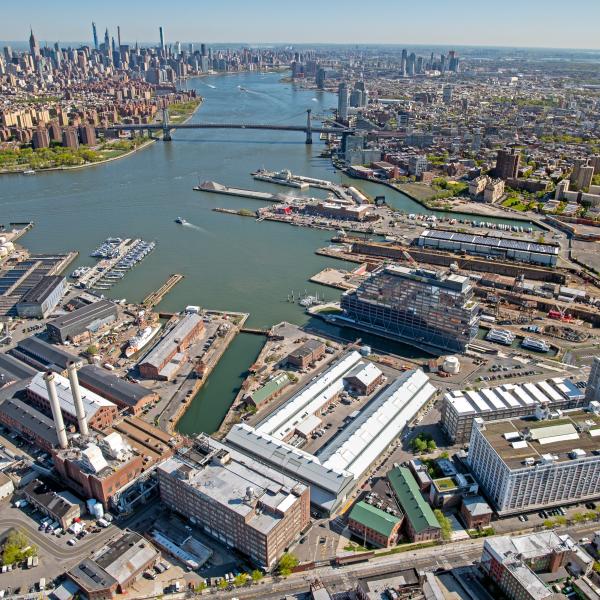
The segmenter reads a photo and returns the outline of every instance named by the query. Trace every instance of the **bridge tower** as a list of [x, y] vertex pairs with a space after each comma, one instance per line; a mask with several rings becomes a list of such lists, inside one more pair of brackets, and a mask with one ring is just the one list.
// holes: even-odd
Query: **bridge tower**
[[163, 137], [163, 141], [172, 141], [171, 135], [171, 131], [169, 125], [169, 115], [168, 108], [162, 108], [162, 123]]
[[311, 113], [311, 109], [307, 109], [307, 118], [306, 135], [306, 139], [305, 143], [308, 145], [312, 144], [312, 134]]

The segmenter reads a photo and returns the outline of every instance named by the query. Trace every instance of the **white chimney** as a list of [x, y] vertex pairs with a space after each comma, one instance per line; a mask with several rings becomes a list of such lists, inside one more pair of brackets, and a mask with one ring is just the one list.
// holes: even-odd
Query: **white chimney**
[[47, 372], [44, 376], [50, 404], [59, 442], [60, 447], [64, 449], [68, 447], [68, 441], [65, 427], [56, 389], [55, 376], [53, 372]]
[[83, 402], [81, 397], [81, 393], [78, 378], [76, 366], [74, 362], [70, 362], [67, 367], [71, 390], [78, 424], [78, 428], [81, 435], [87, 436], [89, 433]]

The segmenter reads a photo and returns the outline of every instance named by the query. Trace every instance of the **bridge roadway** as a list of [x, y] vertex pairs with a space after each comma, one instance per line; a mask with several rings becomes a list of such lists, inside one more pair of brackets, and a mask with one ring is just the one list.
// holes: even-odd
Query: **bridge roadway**
[[[214, 123], [193, 123], [177, 124], [169, 123], [167, 129], [242, 129], [265, 130], [296, 131], [306, 132], [308, 130], [315, 133], [349, 134], [354, 132], [354, 129], [343, 127], [311, 127], [310, 129], [305, 125], [281, 125], [259, 124]], [[110, 130], [127, 130], [131, 131], [142, 130], [155, 130], [162, 131], [165, 127], [160, 123], [155, 123], [151, 124], [124, 124], [112, 125], [106, 128]]]

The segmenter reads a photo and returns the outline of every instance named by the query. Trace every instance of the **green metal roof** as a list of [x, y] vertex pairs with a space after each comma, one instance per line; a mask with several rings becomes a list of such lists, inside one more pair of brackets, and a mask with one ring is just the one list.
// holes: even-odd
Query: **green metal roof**
[[388, 479], [404, 513], [411, 523], [414, 530], [418, 533], [429, 528], [440, 528], [440, 525], [432, 509], [423, 497], [416, 481], [408, 468], [404, 467], [394, 467], [387, 475]]
[[355, 504], [349, 516], [349, 518], [378, 533], [384, 536], [389, 537], [393, 531], [395, 526], [400, 522], [399, 518], [365, 502], [361, 501]]
[[257, 390], [251, 393], [252, 400], [257, 405], [267, 400], [283, 387], [289, 383], [289, 378], [287, 373], [281, 373], [269, 381], [263, 386]]

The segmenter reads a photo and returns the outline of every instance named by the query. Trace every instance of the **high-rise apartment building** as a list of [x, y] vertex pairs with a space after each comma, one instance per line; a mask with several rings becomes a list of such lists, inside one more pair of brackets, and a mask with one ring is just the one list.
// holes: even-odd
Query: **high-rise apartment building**
[[520, 154], [513, 149], [509, 151], [505, 150], [498, 150], [495, 170], [495, 176], [501, 179], [517, 178], [520, 160]]
[[600, 401], [600, 356], [595, 356], [593, 359], [592, 365], [585, 392], [585, 397], [587, 402]]
[[63, 130], [62, 135], [62, 146], [77, 149], [79, 146], [79, 141], [77, 131], [74, 127], [68, 127]]
[[561, 413], [557, 412], [542, 420], [533, 417], [509, 419], [486, 422], [479, 418], [475, 419], [470, 440], [468, 460], [472, 473], [485, 491], [486, 496], [500, 515], [508, 514], [594, 499], [600, 497], [600, 456], [597, 452], [600, 429], [600, 415], [590, 410], [578, 409]]
[[45, 127], [41, 126], [34, 130], [32, 138], [32, 145], [34, 149], [43, 148], [48, 148], [50, 145], [50, 138], [48, 130]]
[[93, 146], [97, 144], [95, 129], [92, 125], [88, 124], [79, 126], [79, 133], [80, 139], [82, 144], [90, 146]]
[[345, 82], [341, 82], [338, 87], [338, 118], [343, 121], [347, 120], [348, 116], [348, 87]]
[[374, 271], [368, 279], [355, 291], [347, 292], [342, 296], [341, 305], [345, 315], [338, 318], [360, 329], [435, 352], [465, 352], [468, 343], [476, 336], [479, 322], [479, 304], [474, 298], [473, 289], [467, 277], [449, 273], [392, 265], [386, 265]]
[[320, 68], [317, 70], [316, 77], [316, 85], [318, 89], [324, 89], [326, 80], [326, 72], [324, 68]]

